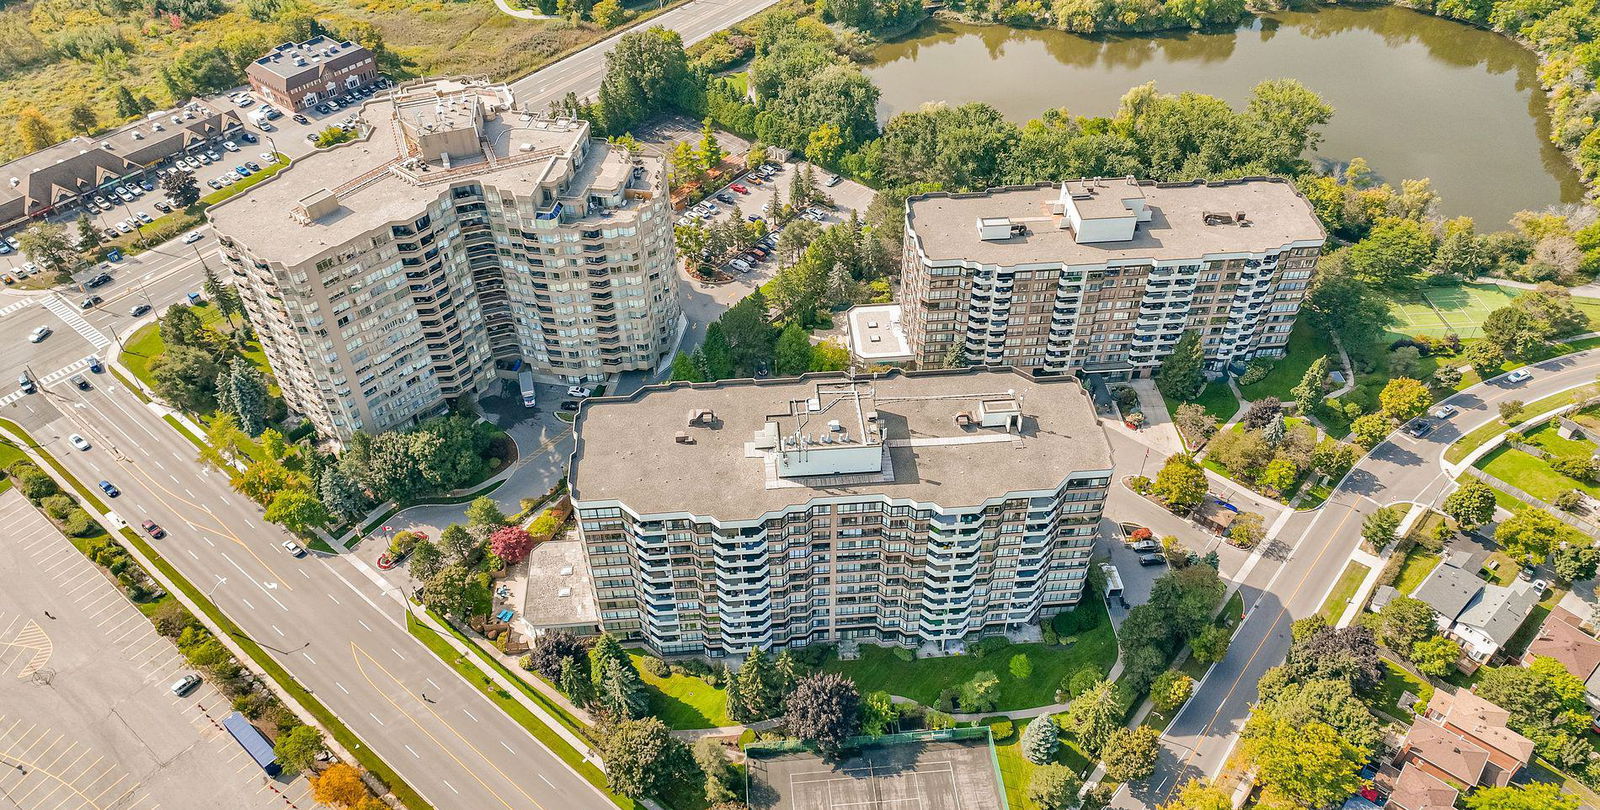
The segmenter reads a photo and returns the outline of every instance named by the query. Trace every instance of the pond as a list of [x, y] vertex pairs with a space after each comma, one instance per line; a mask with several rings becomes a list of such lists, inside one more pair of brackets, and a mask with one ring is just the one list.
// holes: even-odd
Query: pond
[[1336, 109], [1313, 159], [1321, 166], [1338, 166], [1359, 155], [1386, 181], [1428, 176], [1443, 199], [1443, 214], [1474, 216], [1483, 231], [1502, 228], [1514, 212], [1581, 200], [1584, 188], [1571, 164], [1547, 139], [1549, 128], [1534, 55], [1506, 37], [1403, 8], [1381, 7], [1331, 7], [1309, 12], [1279, 12], [1253, 19], [1232, 30], [1107, 37], [929, 20], [904, 38], [878, 47], [866, 72], [882, 90], [881, 117], [931, 102], [985, 101], [1020, 123], [1058, 105], [1082, 115], [1111, 115], [1127, 89], [1152, 79], [1163, 92], [1202, 91], [1241, 106], [1255, 83], [1270, 78], [1298, 78]]

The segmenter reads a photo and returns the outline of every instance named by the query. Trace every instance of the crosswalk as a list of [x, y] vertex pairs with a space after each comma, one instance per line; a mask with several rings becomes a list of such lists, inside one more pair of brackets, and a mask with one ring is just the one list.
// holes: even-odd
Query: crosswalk
[[98, 350], [111, 343], [111, 340], [82, 317], [78, 310], [70, 305], [58, 295], [43, 296], [43, 306], [90, 343]]
[[39, 300], [35, 297], [26, 297], [0, 308], [0, 317], [6, 316], [30, 306], [34, 305]]

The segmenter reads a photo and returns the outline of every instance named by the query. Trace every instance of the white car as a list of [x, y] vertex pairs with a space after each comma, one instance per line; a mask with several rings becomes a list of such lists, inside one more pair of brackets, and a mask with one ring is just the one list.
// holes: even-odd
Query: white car
[[283, 548], [294, 557], [298, 558], [306, 555], [306, 550], [293, 541], [287, 540], [282, 543]]
[[223, 147], [230, 152], [239, 152], [240, 150], [239, 146], [234, 142], [230, 140], [223, 143]]
[[1452, 405], [1445, 404], [1440, 406], [1432, 411], [1431, 415], [1437, 419], [1447, 419], [1459, 412], [1458, 408]]
[[1525, 369], [1517, 369], [1506, 375], [1506, 382], [1513, 384], [1519, 384], [1528, 380], [1532, 377], [1531, 373]]
[[86, 451], [90, 449], [90, 443], [79, 434], [74, 433], [69, 436], [69, 442], [77, 449], [81, 451]]
[[211, 163], [213, 159], [208, 155], [204, 153], [197, 153], [193, 158], [198, 160], [203, 164], [207, 164]]
[[37, 326], [29, 335], [29, 342], [37, 344], [41, 342], [53, 332], [49, 326]]
[[590, 388], [581, 386], [572, 386], [566, 392], [568, 397], [581, 399], [591, 396], [592, 392]]
[[198, 241], [203, 238], [204, 235], [198, 231], [193, 231], [186, 235], [183, 239], [184, 244], [191, 244]]
[[277, 163], [277, 157], [275, 153], [269, 152], [263, 152], [258, 155], [265, 163]]
[[25, 275], [33, 275], [39, 272], [38, 266], [32, 262], [27, 262], [22, 265], [20, 271]]

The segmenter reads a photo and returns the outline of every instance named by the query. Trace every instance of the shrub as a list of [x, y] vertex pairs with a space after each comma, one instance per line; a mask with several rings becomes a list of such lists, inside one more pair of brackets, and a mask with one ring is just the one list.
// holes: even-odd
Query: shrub
[[954, 728], [955, 724], [954, 718], [947, 713], [942, 711], [934, 711], [926, 714], [925, 719], [926, 727], [931, 730], [941, 730]]
[[641, 659], [641, 668], [650, 674], [657, 677], [665, 677], [670, 673], [667, 665], [662, 659], [654, 657], [645, 657]]
[[998, 743], [1008, 740], [1015, 734], [1015, 725], [1009, 718], [1000, 717], [996, 718], [985, 718], [979, 723], [989, 727], [994, 741]]
[[1568, 489], [1558, 494], [1554, 499], [1553, 504], [1558, 508], [1567, 511], [1575, 511], [1580, 507], [1584, 500], [1583, 493], [1576, 489]]
[[54, 480], [49, 476], [36, 468], [16, 475], [18, 487], [25, 497], [36, 503], [40, 502], [43, 498], [56, 494], [59, 490]]
[[1030, 659], [1026, 653], [1017, 653], [1010, 658], [1008, 668], [1012, 676], [1020, 680], [1026, 680], [1033, 674], [1033, 665]]
[[1048, 645], [1056, 645], [1060, 643], [1060, 638], [1055, 629], [1053, 623], [1045, 622], [1041, 626], [1043, 642]]
[[98, 533], [100, 528], [91, 518], [89, 514], [84, 509], [74, 508], [67, 516], [63, 522], [63, 527], [68, 534], [79, 537]]
[[1057, 614], [1051, 619], [1051, 623], [1058, 635], [1063, 639], [1093, 629], [1099, 625], [1101, 613], [1084, 609], [1080, 606]]
[[1248, 386], [1259, 382], [1265, 379], [1273, 368], [1272, 364], [1260, 360], [1251, 363], [1245, 372], [1238, 377], [1238, 384]]
[[[959, 694], [957, 690], [952, 688], [942, 689], [934, 704], [937, 711], [946, 713], [955, 711], [956, 702]], [[934, 727], [930, 723], [930, 728]]]
[[1146, 476], [1133, 476], [1128, 481], [1128, 485], [1136, 492], [1142, 495], [1150, 493], [1152, 482], [1150, 478]]
[[894, 657], [904, 662], [910, 662], [915, 660], [916, 656], [914, 651], [908, 648], [900, 647], [895, 647], [891, 649]]
[[73, 509], [77, 508], [77, 504], [69, 496], [57, 494], [48, 496], [42, 499], [40, 506], [49, 517], [58, 520], [64, 520]]
[[991, 654], [999, 652], [1010, 646], [1009, 640], [1002, 636], [989, 636], [981, 639], [970, 647], [969, 653], [974, 657], [981, 659]]

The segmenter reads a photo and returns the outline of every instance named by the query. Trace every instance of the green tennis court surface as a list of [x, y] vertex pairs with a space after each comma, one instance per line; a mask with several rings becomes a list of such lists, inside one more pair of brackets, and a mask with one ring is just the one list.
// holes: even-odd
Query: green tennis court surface
[[1495, 284], [1477, 284], [1458, 287], [1423, 288], [1412, 298], [1396, 300], [1393, 310], [1397, 323], [1389, 329], [1393, 334], [1414, 336], [1421, 335], [1441, 337], [1453, 331], [1462, 339], [1480, 337], [1482, 323], [1492, 311], [1504, 306], [1512, 300], [1515, 295]]

